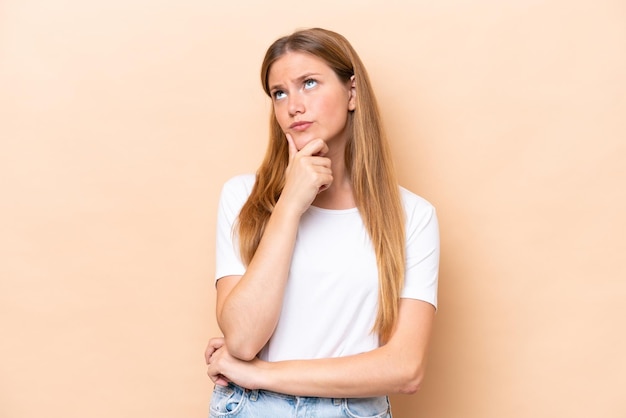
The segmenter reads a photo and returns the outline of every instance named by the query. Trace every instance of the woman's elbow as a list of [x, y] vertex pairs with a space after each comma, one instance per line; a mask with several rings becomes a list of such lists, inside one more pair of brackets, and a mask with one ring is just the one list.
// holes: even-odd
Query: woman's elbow
[[245, 361], [253, 360], [262, 348], [263, 346], [253, 340], [250, 336], [246, 336], [241, 332], [233, 332], [218, 321], [218, 323], [224, 334], [225, 344], [230, 355], [238, 359]]
[[404, 394], [411, 395], [416, 393], [420, 389], [424, 376], [424, 372], [422, 366], [415, 368], [410, 368], [406, 370], [401, 379], [399, 390], [399, 394]]
[[241, 341], [231, 341], [226, 337], [226, 345], [228, 349], [229, 354], [234, 357], [241, 360], [246, 361], [250, 361], [254, 359], [257, 355], [260, 350], [253, 346], [249, 342]]

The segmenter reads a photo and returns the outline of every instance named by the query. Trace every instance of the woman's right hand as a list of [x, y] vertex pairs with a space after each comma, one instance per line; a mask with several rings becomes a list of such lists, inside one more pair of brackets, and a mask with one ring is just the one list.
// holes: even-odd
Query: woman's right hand
[[299, 152], [290, 134], [286, 134], [289, 152], [289, 161], [286, 173], [286, 179], [285, 186], [281, 195], [281, 199], [293, 206], [301, 214], [305, 212], [312, 203], [317, 194], [327, 189], [332, 183], [333, 179], [330, 159], [325, 157], [328, 150], [327, 144], [320, 138], [309, 141]]

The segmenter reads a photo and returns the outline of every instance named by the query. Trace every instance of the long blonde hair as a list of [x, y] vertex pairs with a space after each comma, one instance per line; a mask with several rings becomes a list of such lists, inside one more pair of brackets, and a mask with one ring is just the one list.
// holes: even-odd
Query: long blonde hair
[[[379, 281], [378, 311], [374, 328], [382, 343], [389, 339], [397, 320], [399, 299], [404, 280], [405, 260], [405, 236], [404, 213], [388, 144], [383, 130], [376, 100], [365, 68], [354, 49], [344, 37], [334, 32], [318, 28], [298, 31], [277, 40], [267, 50], [261, 69], [261, 80], [264, 90], [269, 95], [268, 76], [272, 64], [286, 52], [295, 51], [306, 52], [322, 59], [331, 67], [340, 79], [346, 82], [354, 75], [356, 84], [356, 109], [348, 115], [352, 133], [345, 150], [345, 163], [352, 180], [356, 204], [372, 242], [377, 261]], [[250, 196], [240, 212], [238, 223], [238, 230], [241, 256], [246, 264], [251, 261], [262, 237], [266, 224], [284, 187], [288, 156], [287, 140], [276, 119], [273, 108], [270, 115], [269, 144], [263, 161], [257, 172], [256, 181]]]

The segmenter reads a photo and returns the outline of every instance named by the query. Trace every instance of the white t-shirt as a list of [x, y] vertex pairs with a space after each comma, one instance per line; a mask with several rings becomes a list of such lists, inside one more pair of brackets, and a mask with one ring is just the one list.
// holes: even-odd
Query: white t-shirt
[[[377, 312], [378, 286], [378, 270], [371, 241], [357, 209], [331, 210], [312, 206], [301, 216], [280, 318], [274, 333], [259, 355], [261, 359], [269, 361], [339, 357], [370, 351], [379, 345], [377, 334], [372, 331]], [[406, 219], [406, 264], [405, 283], [400, 297], [422, 300], [437, 306], [437, 295], [439, 252], [439, 238], [437, 218], [433, 206], [425, 200], [403, 188], [400, 188]], [[255, 175], [241, 175], [231, 179], [223, 186], [218, 213], [216, 255], [216, 280], [229, 275], [243, 275], [246, 269], [239, 256], [239, 251], [233, 228], [241, 208], [248, 198], [255, 181]]]

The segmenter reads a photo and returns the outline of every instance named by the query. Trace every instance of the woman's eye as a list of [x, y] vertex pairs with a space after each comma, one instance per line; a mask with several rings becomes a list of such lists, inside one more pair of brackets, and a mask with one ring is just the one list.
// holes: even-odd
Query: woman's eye
[[308, 79], [304, 81], [304, 85], [305, 89], [309, 89], [314, 87], [317, 85], [317, 81], [312, 79]]
[[281, 91], [282, 90], [278, 90], [273, 93], [273, 96], [275, 100], [279, 100], [285, 97], [286, 96], [285, 92]]

